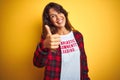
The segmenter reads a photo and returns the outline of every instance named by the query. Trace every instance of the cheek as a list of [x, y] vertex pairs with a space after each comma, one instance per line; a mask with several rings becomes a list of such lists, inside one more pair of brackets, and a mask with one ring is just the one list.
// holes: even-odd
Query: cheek
[[56, 21], [56, 19], [51, 19], [51, 21], [54, 25]]

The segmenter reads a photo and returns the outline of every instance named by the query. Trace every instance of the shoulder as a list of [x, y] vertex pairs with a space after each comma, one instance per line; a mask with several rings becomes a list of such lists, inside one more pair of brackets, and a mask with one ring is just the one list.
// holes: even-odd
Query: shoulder
[[83, 38], [83, 37], [82, 33], [77, 30], [73, 30], [73, 32], [74, 36], [78, 38], [79, 36], [79, 38]]

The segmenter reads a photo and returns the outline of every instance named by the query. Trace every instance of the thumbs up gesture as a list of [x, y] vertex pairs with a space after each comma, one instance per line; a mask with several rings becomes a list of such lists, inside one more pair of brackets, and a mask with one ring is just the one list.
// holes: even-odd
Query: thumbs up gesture
[[48, 25], [45, 25], [45, 26], [47, 33], [46, 39], [45, 39], [43, 43], [44, 47], [44, 48], [48, 48], [52, 50], [54, 50], [58, 48], [60, 44], [60, 35], [58, 34], [52, 34], [50, 29]]

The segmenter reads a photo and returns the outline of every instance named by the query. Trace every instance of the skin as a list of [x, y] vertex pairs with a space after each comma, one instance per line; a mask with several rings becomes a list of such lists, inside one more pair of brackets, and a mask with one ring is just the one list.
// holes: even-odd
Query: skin
[[48, 25], [45, 25], [46, 31], [47, 29], [47, 34], [46, 38], [43, 43], [44, 48], [50, 48], [48, 49], [54, 50], [58, 48], [60, 44], [60, 35], [64, 35], [69, 33], [69, 32], [65, 27], [66, 19], [63, 13], [57, 12], [55, 9], [51, 8], [50, 10], [49, 8], [49, 13], [50, 19], [53, 24], [53, 25], [57, 27], [58, 31], [56, 34], [52, 34]]

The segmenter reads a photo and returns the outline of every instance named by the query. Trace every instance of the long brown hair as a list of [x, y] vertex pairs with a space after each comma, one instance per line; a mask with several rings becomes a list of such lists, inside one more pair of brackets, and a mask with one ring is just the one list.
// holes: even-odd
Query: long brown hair
[[66, 22], [65, 25], [66, 29], [70, 31], [74, 29], [70, 23], [68, 19], [68, 14], [66, 10], [59, 4], [52, 2], [49, 3], [49, 5], [48, 3], [44, 9], [42, 17], [43, 22], [42, 27], [42, 37], [45, 38], [47, 33], [46, 28], [45, 30], [45, 25], [48, 25], [50, 27], [52, 34], [55, 34], [58, 30], [57, 29], [50, 20], [49, 11], [52, 7], [54, 9], [58, 12], [63, 13], [66, 18]]

